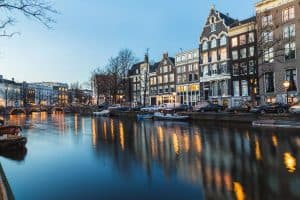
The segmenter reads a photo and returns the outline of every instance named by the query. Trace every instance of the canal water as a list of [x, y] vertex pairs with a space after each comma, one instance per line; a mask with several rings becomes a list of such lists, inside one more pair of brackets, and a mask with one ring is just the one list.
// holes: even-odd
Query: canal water
[[138, 122], [132, 119], [95, 118], [58, 114], [48, 115], [43, 113], [30, 116], [12, 116], [7, 119], [8, 123], [22, 125], [24, 135], [28, 137], [27, 151], [13, 154], [3, 154], [0, 158], [1, 163], [12, 190], [16, 199], [26, 200], [67, 199], [121, 199], [125, 200], [142, 199], [198, 199], [300, 199], [300, 170], [299, 166], [300, 132], [281, 130], [258, 130], [246, 125], [225, 125], [197, 123], [148, 121]]

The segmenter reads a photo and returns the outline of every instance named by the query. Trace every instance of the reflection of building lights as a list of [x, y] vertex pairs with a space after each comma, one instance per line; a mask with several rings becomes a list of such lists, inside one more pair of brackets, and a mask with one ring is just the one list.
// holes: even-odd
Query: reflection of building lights
[[124, 134], [124, 129], [123, 124], [121, 121], [119, 124], [120, 137], [120, 141], [121, 147], [124, 151], [125, 147]]
[[115, 135], [114, 130], [114, 124], [112, 119], [110, 122], [111, 133], [114, 138], [114, 133]]
[[107, 122], [105, 121], [104, 120], [103, 125], [104, 138], [106, 141], [107, 137]]
[[255, 138], [255, 155], [257, 160], [262, 160], [262, 157], [260, 147], [259, 142], [257, 138]]
[[238, 182], [234, 182], [234, 190], [236, 197], [237, 200], [242, 200], [246, 199], [245, 197], [245, 193], [244, 193], [242, 185]]
[[232, 189], [232, 183], [231, 185], [232, 181], [231, 177], [226, 171], [224, 175], [224, 180], [225, 186], [228, 191], [231, 191]]
[[292, 154], [287, 152], [285, 153], [284, 154], [284, 163], [288, 171], [288, 172], [293, 173], [296, 171], [296, 165], [297, 163], [296, 158], [295, 158], [291, 155]]
[[184, 144], [184, 148], [185, 152], [188, 152], [189, 150], [189, 137], [186, 133], [183, 138]]
[[160, 126], [158, 127], [157, 128], [158, 138], [160, 143], [162, 143], [164, 141], [163, 134], [163, 130], [161, 126]]
[[179, 147], [178, 138], [176, 134], [174, 133], [172, 137], [173, 143], [174, 152], [178, 155], [179, 155]]
[[278, 145], [278, 140], [276, 136], [274, 134], [272, 137], [272, 142], [275, 147], [279, 146]]
[[194, 135], [195, 148], [196, 148], [197, 153], [201, 153], [202, 151], [202, 146], [201, 139], [199, 135]]
[[97, 141], [96, 128], [96, 124], [95, 119], [92, 119], [92, 142], [95, 147], [97, 145]]
[[78, 116], [76, 113], [74, 116], [74, 124], [75, 134], [77, 134], [78, 130]]

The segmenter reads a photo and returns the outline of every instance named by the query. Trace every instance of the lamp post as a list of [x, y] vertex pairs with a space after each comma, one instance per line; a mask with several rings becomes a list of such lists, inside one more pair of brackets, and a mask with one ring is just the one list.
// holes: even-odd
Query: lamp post
[[288, 106], [288, 89], [290, 86], [290, 81], [286, 80], [283, 82], [283, 85], [286, 90], [286, 100]]
[[175, 110], [176, 97], [176, 92], [171, 93], [173, 94], [173, 98], [174, 108]]

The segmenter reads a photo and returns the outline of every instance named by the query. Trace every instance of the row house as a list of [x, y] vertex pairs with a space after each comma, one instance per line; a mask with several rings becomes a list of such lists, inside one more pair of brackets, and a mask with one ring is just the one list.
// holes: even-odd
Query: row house
[[23, 94], [24, 106], [31, 105], [47, 105], [47, 106], [51, 105], [53, 101], [52, 96], [53, 98], [53, 87], [48, 86], [41, 83], [28, 83], [24, 82], [23, 85], [24, 91], [23, 89]]
[[232, 96], [232, 105], [237, 106], [242, 102], [251, 101], [255, 106], [259, 100], [258, 93], [258, 83], [257, 79], [258, 77], [257, 56], [256, 21], [256, 17], [252, 17], [241, 21], [239, 21], [231, 25], [228, 33], [229, 39], [229, 44], [230, 64], [232, 84], [231, 86]]
[[157, 66], [156, 70], [157, 86], [156, 105], [159, 105], [169, 103], [174, 103], [175, 101], [176, 94], [175, 69], [175, 65], [174, 58], [168, 56], [168, 53], [164, 53], [163, 56], [162, 60], [157, 64], [155, 65]]
[[220, 104], [226, 106], [231, 104], [231, 72], [229, 66], [229, 57], [228, 32], [230, 28], [230, 25], [236, 22], [234, 19], [216, 10], [214, 6], [213, 6], [210, 11], [209, 15], [203, 28], [200, 38], [200, 59], [201, 57], [200, 66], [201, 67], [200, 80], [201, 100], [209, 101]]
[[199, 62], [199, 49], [194, 49], [187, 51], [178, 53], [175, 58], [175, 64], [176, 72], [175, 70], [176, 78], [176, 89], [177, 97], [176, 101], [182, 104], [190, 105], [193, 106], [197, 104], [197, 103], [200, 99], [200, 80], [199, 73], [200, 75]]
[[4, 79], [2, 75], [0, 75], [0, 107], [17, 107], [22, 106], [23, 103], [22, 98], [22, 84], [20, 83], [15, 82], [14, 79], [10, 80]]
[[132, 102], [131, 100], [131, 102], [134, 106], [139, 105], [148, 105], [150, 104], [149, 95], [149, 77], [150, 65], [147, 53], [144, 58], [144, 61], [134, 64], [131, 69], [130, 69], [128, 74], [130, 79], [131, 95]]
[[[265, 0], [257, 3], [256, 8], [258, 42], [259, 62], [259, 79], [261, 103], [281, 102], [285, 102], [293, 103], [300, 99], [300, 63], [298, 58], [300, 58], [300, 37], [298, 36], [300, 32], [300, 26], [299, 22], [300, 18], [300, 0]], [[288, 80], [289, 87], [285, 88], [283, 83]]]

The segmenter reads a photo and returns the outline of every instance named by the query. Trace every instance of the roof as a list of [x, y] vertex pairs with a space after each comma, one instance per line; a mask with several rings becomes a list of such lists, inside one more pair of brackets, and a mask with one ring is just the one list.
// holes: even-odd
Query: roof
[[236, 20], [232, 18], [228, 15], [227, 14], [223, 14], [223, 13], [216, 10], [217, 13], [219, 13], [221, 18], [224, 19], [225, 24], [228, 26], [236, 22]]
[[236, 22], [230, 25], [231, 28], [245, 24], [252, 22], [255, 22], [256, 21], [256, 17], [255, 16], [251, 16], [253, 17], [250, 17], [246, 19], [240, 21], [236, 21]]
[[157, 62], [152, 65], [150, 65], [150, 69], [149, 72], [151, 73], [156, 72], [157, 69], [160, 63], [161, 62]]
[[136, 75], [136, 70], [139, 69], [140, 65], [144, 63], [144, 61], [136, 63], [135, 63], [131, 68], [128, 73], [129, 77], [131, 75]]

